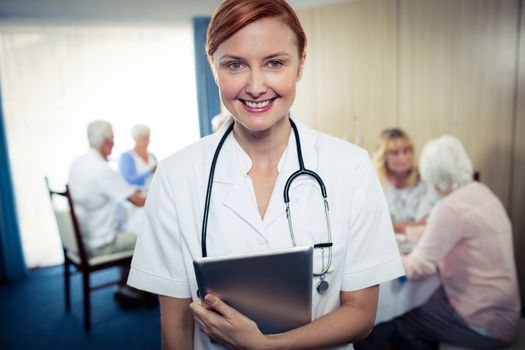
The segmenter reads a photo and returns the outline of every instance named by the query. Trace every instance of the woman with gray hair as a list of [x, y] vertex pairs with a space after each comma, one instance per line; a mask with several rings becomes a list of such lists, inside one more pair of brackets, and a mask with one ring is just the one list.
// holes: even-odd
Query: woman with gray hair
[[155, 156], [147, 150], [150, 142], [150, 130], [146, 125], [138, 124], [132, 127], [131, 132], [132, 136], [135, 141], [135, 147], [132, 149], [122, 154], [119, 160], [119, 172], [129, 184], [134, 185], [147, 192], [151, 178], [157, 167], [157, 160]]
[[423, 150], [420, 162], [420, 171], [424, 180], [432, 184], [444, 197], [433, 209], [429, 217], [427, 226], [420, 241], [409, 255], [402, 257], [407, 279], [423, 278], [438, 272], [442, 284], [425, 304], [389, 322], [378, 325], [372, 334], [361, 345], [361, 349], [380, 349], [389, 342], [394, 342], [400, 349], [431, 349], [435, 343], [444, 342], [459, 346], [478, 348], [494, 348], [508, 345], [516, 335], [520, 312], [520, 303], [514, 258], [511, 223], [501, 202], [487, 186], [472, 180], [472, 164], [461, 142], [452, 136], [443, 136], [427, 143]]

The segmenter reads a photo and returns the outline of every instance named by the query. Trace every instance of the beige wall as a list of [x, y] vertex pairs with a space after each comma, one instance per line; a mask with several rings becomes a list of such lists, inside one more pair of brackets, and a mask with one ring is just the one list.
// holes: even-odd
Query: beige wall
[[[517, 254], [525, 255], [525, 222], [523, 206], [525, 202], [525, 134], [525, 36], [524, 31], [525, 13], [520, 0], [355, 0], [345, 3], [300, 11], [300, 16], [309, 40], [307, 63], [294, 108], [297, 117], [313, 127], [353, 142], [359, 142], [370, 151], [374, 150], [379, 132], [385, 127], [398, 126], [406, 130], [414, 140], [416, 150], [420, 150], [426, 141], [446, 133], [454, 135], [462, 140], [484, 182], [491, 187], [505, 205], [513, 221]], [[525, 258], [517, 258], [524, 292], [525, 288]]]
[[294, 105], [294, 113], [303, 121], [318, 129], [355, 142], [356, 134], [362, 135], [363, 146], [372, 146], [381, 127], [398, 124], [398, 34], [396, 1], [386, 0], [368, 0], [354, 2], [301, 12], [300, 16], [308, 37], [307, 59], [303, 78], [299, 86], [297, 101]]

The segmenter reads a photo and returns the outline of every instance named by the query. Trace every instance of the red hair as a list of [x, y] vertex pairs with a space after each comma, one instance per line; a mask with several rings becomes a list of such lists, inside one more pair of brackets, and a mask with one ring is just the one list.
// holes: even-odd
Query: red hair
[[299, 57], [302, 57], [306, 44], [306, 36], [298, 18], [295, 12], [285, 0], [225, 0], [219, 6], [213, 15], [208, 27], [206, 44], [205, 48], [210, 62], [213, 55], [221, 44], [232, 36], [238, 31], [248, 25], [262, 18], [273, 17], [280, 19], [285, 24], [295, 33], [298, 49]]

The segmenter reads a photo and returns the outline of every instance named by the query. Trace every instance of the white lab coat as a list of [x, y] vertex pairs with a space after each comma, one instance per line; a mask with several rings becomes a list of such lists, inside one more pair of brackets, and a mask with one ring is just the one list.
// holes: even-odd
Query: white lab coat
[[[356, 146], [310, 129], [298, 123], [305, 167], [318, 173], [326, 185], [331, 216], [333, 247], [333, 271], [325, 276], [331, 287], [323, 296], [316, 291], [319, 278], [315, 276], [312, 288], [312, 318], [315, 319], [339, 307], [339, 292], [362, 289], [402, 275], [403, 270], [383, 192], [366, 151]], [[201, 256], [201, 233], [203, 210], [211, 161], [218, 142], [228, 125], [224, 125], [218, 133], [208, 136], [161, 162], [149, 193], [146, 205], [144, 222], [135, 250], [128, 283], [134, 287], [167, 296], [196, 299], [197, 286], [192, 263], [193, 259]], [[246, 173], [251, 163], [231, 134], [224, 144], [217, 163], [211, 200], [207, 239], [208, 256], [245, 253], [292, 246], [283, 201], [283, 190], [286, 180], [298, 167], [295, 139], [291, 132], [289, 144], [281, 162], [278, 177], [264, 219], [260, 218], [249, 178]], [[300, 177], [293, 182], [290, 193], [294, 232], [298, 246], [326, 242], [327, 238], [323, 202], [317, 182], [309, 177]], [[208, 338], [201, 331], [195, 330], [195, 349], [222, 349], [220, 345], [210, 343]], [[321, 253], [314, 254], [314, 271], [320, 271]], [[351, 343], [340, 349], [352, 349]]]

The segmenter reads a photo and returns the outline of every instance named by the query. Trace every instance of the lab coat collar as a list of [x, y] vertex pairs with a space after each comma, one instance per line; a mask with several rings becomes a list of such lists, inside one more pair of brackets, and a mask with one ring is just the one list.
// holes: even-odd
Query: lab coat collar
[[[226, 140], [220, 153], [217, 163], [214, 180], [214, 185], [232, 185], [231, 191], [225, 199], [223, 204], [252, 226], [259, 234], [263, 235], [267, 228], [281, 215], [285, 213], [285, 208], [283, 194], [284, 186], [290, 175], [299, 169], [295, 138], [292, 130], [285, 158], [277, 179], [274, 190], [265, 214], [264, 221], [260, 218], [257, 207], [240, 167], [235, 148], [235, 141], [231, 135]], [[305, 167], [310, 170], [317, 171], [317, 153], [315, 147], [316, 137], [313, 131], [302, 124], [296, 121], [299, 134]], [[216, 134], [210, 153], [212, 158], [219, 141], [233, 120], [230, 119]], [[308, 178], [303, 179], [299, 178], [294, 181], [290, 193], [298, 183], [305, 181], [314, 181]], [[300, 199], [291, 196], [291, 206]]]
[[[223, 205], [230, 209], [240, 218], [246, 222], [251, 226], [262, 236], [264, 229], [257, 208], [256, 204], [248, 187], [239, 163], [237, 145], [232, 133], [230, 133], [223, 146], [218, 158], [215, 171], [213, 186], [214, 190], [222, 186], [227, 186], [231, 188], [223, 201]], [[231, 116], [214, 135], [209, 148], [206, 153], [209, 160], [211, 166], [211, 160], [221, 139], [228, 128], [233, 122]], [[206, 177], [210, 171], [208, 165]]]
[[[232, 133], [231, 133], [223, 146], [223, 150], [221, 150], [214, 177], [214, 182], [234, 184], [234, 174], [238, 169], [238, 164], [232, 162], [237, 162], [235, 155], [234, 148], [235, 146]], [[295, 122], [297, 126], [299, 134], [305, 167], [313, 171], [317, 171], [317, 153], [315, 147], [317, 141], [315, 133], [308, 127], [292, 118]], [[286, 159], [282, 167], [281, 172], [288, 172], [287, 177], [299, 169], [295, 139], [294, 135], [292, 131], [290, 136]], [[233, 123], [231, 116], [214, 135], [208, 151], [210, 161], [220, 140], [228, 128], [231, 123]], [[227, 167], [224, 163], [225, 158], [227, 163]], [[227, 158], [223, 155], [227, 153]], [[232, 167], [236, 164], [237, 168]]]

